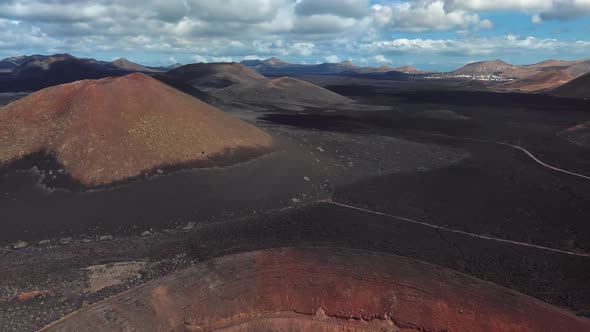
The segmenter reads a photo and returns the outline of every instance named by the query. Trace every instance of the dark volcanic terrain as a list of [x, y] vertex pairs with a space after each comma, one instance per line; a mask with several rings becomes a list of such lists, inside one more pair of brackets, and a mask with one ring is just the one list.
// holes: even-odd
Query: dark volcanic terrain
[[[278, 247], [321, 247], [359, 249], [412, 258], [454, 270], [517, 291], [581, 316], [590, 317], [590, 180], [549, 169], [507, 143], [524, 148], [544, 163], [585, 176], [590, 176], [590, 149], [572, 143], [560, 135], [563, 131], [590, 120], [589, 104], [587, 100], [565, 99], [543, 95], [508, 93], [501, 94], [468, 89], [459, 82], [374, 80], [325, 76], [302, 78], [358, 102], [359, 108], [318, 107], [302, 106], [302, 111], [268, 107], [258, 108], [222, 101], [217, 105], [270, 133], [276, 143], [275, 152], [228, 167], [180, 170], [92, 191], [75, 191], [43, 185], [43, 178], [49, 175], [40, 167], [9, 168], [0, 173], [0, 212], [4, 219], [0, 231], [0, 286], [0, 331], [35, 330], [83, 307], [188, 266], [231, 254]], [[502, 297], [502, 306], [518, 306], [520, 295]]]

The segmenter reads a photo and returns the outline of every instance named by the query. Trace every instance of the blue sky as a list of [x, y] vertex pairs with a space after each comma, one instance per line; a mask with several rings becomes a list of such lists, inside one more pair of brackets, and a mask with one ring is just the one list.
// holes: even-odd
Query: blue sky
[[312, 63], [350, 60], [359, 65], [414, 65], [423, 69], [450, 70], [469, 62], [499, 58], [515, 64], [533, 63], [550, 58], [573, 59], [590, 58], [590, 0], [302, 0], [155, 0], [131, 1], [103, 0], [0, 0], [0, 57], [38, 53], [43, 54], [67, 52], [77, 56], [109, 60], [123, 57], [148, 65], [163, 65], [175, 63], [234, 61], [275, 56], [291, 62]]

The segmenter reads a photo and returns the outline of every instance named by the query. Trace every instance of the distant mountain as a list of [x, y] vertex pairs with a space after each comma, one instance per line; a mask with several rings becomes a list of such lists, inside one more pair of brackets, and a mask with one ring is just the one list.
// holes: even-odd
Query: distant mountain
[[513, 70], [514, 66], [505, 62], [501, 60], [497, 59], [498, 60], [476, 62], [468, 64], [456, 70], [451, 72], [452, 75], [466, 75], [470, 76], [491, 75], [500, 75], [507, 71]]
[[28, 57], [25, 59], [7, 75], [3, 76], [0, 82], [0, 92], [15, 91], [34, 91], [55, 85], [67, 83], [85, 79], [95, 79], [113, 76], [120, 76], [129, 73], [129, 71], [120, 69], [103, 62], [92, 59], [83, 59], [77, 58], [68, 54], [56, 54], [49, 56], [40, 56], [36, 55]]
[[369, 73], [382, 72], [382, 73], [396, 70], [393, 67], [385, 65], [382, 66], [378, 67], [369, 67], [371, 66], [355, 68], [357, 69], [353, 70], [357, 73], [362, 73], [360, 74]]
[[318, 86], [304, 81], [289, 77], [282, 77], [260, 83], [252, 84], [247, 83], [234, 85], [214, 92], [214, 96], [226, 100], [243, 102], [268, 103], [276, 105], [283, 104], [287, 104], [303, 106], [312, 106], [316, 107], [334, 104], [342, 104], [351, 103], [350, 99]]
[[587, 99], [590, 98], [590, 72], [573, 80], [549, 92], [552, 94], [561, 97]]
[[163, 67], [160, 68], [166, 68], [164, 69], [170, 70], [178, 68], [183, 66], [183, 64], [179, 63], [176, 63]]
[[513, 65], [497, 59], [498, 60], [476, 62], [468, 64], [447, 74], [454, 76], [462, 75], [475, 76], [501, 75], [505, 78], [517, 79], [521, 79], [535, 75], [543, 72], [554, 71], [552, 72], [563, 71], [574, 78], [584, 74], [590, 72], [590, 60], [575, 60], [571, 61], [551, 59], [530, 65]]
[[135, 72], [155, 73], [161, 71], [131, 62], [125, 59], [119, 59], [112, 62], [99, 61], [91, 58], [78, 58], [66, 53], [64, 54], [20, 56], [0, 60], [0, 73], [0, 92], [14, 91], [34, 91], [54, 85], [63, 84], [85, 79], [96, 79], [114, 76], [120, 76]]
[[361, 67], [354, 65], [351, 61], [346, 61], [338, 63], [326, 63], [309, 65], [307, 64], [292, 64], [274, 57], [266, 60], [245, 60], [240, 63], [264, 75], [282, 76], [315, 75], [344, 75], [349, 76], [353, 74], [371, 74], [376, 73], [399, 72], [410, 74], [421, 74], [425, 72], [409, 66], [394, 68], [390, 66], [370, 67], [369, 66]]
[[110, 63], [110, 65], [120, 70], [122, 70], [130, 72], [142, 72], [146, 73], [159, 72], [163, 71], [157, 69], [143, 66], [123, 58], [120, 58]]
[[311, 65], [303, 64], [292, 64], [273, 57], [266, 60], [245, 60], [240, 63], [264, 75], [289, 75], [293, 76], [302, 75], [317, 75], [336, 74], [353, 70], [359, 68], [349, 61], [345, 61], [340, 63], [327, 63]]
[[167, 72], [165, 76], [176, 82], [183, 82], [195, 88], [205, 91], [209, 91], [243, 83], [260, 83], [269, 80], [257, 72], [239, 63], [199, 63], [182, 66]]
[[590, 59], [586, 59], [588, 60], [583, 60], [577, 61], [566, 69], [565, 70], [571, 75], [575, 77], [578, 77], [590, 72]]
[[19, 61], [14, 57], [12, 58], [7, 58], [0, 60], [0, 72], [10, 72], [19, 65]]
[[393, 68], [393, 71], [404, 72], [402, 73], [413, 74], [422, 74], [426, 73], [426, 72], [416, 68], [412, 66], [400, 66], [402, 67]]

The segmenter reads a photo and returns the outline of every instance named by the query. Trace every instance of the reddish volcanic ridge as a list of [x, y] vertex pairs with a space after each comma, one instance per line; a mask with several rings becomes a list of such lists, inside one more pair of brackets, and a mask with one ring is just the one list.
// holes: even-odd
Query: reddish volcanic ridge
[[590, 331], [589, 321], [519, 293], [443, 268], [402, 257], [358, 250], [318, 248], [296, 249], [291, 248], [259, 251], [227, 256], [193, 266], [81, 310], [47, 327], [42, 331], [304, 331], [551, 331]]
[[44, 89], [8, 105], [0, 109], [0, 166], [5, 166], [29, 155], [44, 153], [53, 157], [73, 179], [88, 187], [102, 186], [121, 181], [161, 168], [184, 166], [217, 165], [220, 161], [233, 158], [237, 155], [249, 157], [267, 152], [272, 146], [272, 137], [259, 129], [143, 74], [136, 73], [123, 77], [80, 81]]

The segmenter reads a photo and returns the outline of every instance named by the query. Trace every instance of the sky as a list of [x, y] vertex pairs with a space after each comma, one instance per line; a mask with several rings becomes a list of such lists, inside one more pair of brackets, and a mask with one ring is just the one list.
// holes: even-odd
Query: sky
[[351, 61], [358, 65], [410, 65], [429, 70], [451, 70], [470, 62], [498, 58], [514, 64], [529, 64], [551, 58], [570, 59], [590, 58], [590, 0], [320, 0], [92, 0], [0, 0], [0, 58], [19, 55], [65, 53], [102, 60], [112, 60], [121, 57], [147, 65], [168, 65], [174, 63], [237, 61], [248, 59], [264, 59], [274, 56], [293, 63], [311, 63]]

